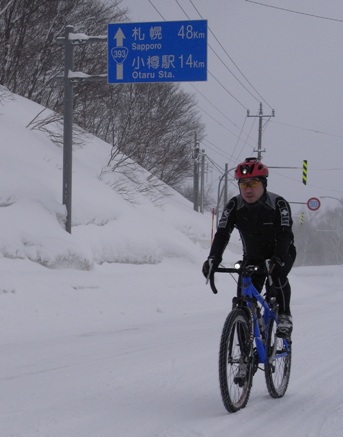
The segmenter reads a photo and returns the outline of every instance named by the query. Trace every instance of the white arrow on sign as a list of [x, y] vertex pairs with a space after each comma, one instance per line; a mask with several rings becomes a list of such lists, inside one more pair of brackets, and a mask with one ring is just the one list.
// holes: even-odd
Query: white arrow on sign
[[123, 63], [127, 57], [128, 53], [128, 48], [123, 46], [124, 39], [126, 38], [120, 27], [113, 38], [116, 40], [116, 47], [111, 48], [111, 53], [112, 57], [116, 63], [116, 79], [118, 80], [122, 80], [123, 78]]

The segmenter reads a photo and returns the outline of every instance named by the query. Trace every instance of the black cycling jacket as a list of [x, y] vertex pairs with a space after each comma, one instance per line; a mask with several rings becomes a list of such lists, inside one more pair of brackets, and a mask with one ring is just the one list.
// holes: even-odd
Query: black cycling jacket
[[236, 227], [240, 234], [242, 242], [244, 259], [258, 263], [262, 262], [266, 259], [276, 256], [284, 262], [289, 255], [295, 258], [294, 236], [292, 230], [292, 219], [290, 206], [284, 198], [276, 194], [266, 191], [259, 201], [253, 204], [247, 204], [240, 195], [238, 195], [230, 199], [224, 210], [217, 229], [210, 251], [210, 255], [221, 261], [223, 253], [229, 241], [232, 231]]

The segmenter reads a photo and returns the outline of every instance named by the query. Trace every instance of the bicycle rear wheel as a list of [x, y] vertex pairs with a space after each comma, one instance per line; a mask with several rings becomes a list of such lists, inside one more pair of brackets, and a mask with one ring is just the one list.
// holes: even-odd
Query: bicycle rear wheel
[[276, 322], [271, 319], [268, 330], [267, 351], [268, 361], [265, 365], [265, 378], [268, 391], [271, 397], [276, 398], [280, 398], [284, 396], [288, 387], [290, 376], [292, 355], [291, 346], [291, 342], [281, 338], [276, 337], [275, 333], [276, 331]]
[[248, 315], [242, 308], [236, 308], [228, 315], [223, 328], [220, 345], [219, 360], [219, 377], [221, 394], [224, 406], [228, 412], [235, 412], [245, 407], [247, 404], [250, 394], [252, 382], [252, 336]]

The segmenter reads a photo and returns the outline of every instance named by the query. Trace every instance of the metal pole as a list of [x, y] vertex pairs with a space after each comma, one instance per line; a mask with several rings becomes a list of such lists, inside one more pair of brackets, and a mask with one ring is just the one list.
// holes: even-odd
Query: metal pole
[[193, 172], [194, 170], [193, 191], [193, 209], [198, 212], [199, 210], [199, 154], [200, 150], [199, 148], [199, 144], [197, 140], [197, 136], [195, 133], [195, 140], [193, 154], [194, 163], [194, 167]]
[[193, 198], [194, 207], [193, 209], [198, 212], [199, 208], [199, 166], [198, 159], [195, 159], [194, 162], [194, 185], [193, 192], [194, 200]]
[[259, 121], [258, 138], [258, 146], [257, 157], [258, 161], [261, 161], [262, 157], [262, 118], [263, 116], [262, 103], [260, 103], [259, 117]]
[[57, 45], [64, 45], [64, 74], [56, 77], [57, 80], [63, 80], [64, 86], [64, 115], [63, 138], [63, 171], [62, 202], [66, 207], [67, 216], [66, 217], [65, 229], [71, 234], [72, 216], [72, 161], [73, 107], [73, 82], [86, 81], [102, 81], [107, 80], [107, 74], [73, 76], [73, 78], [69, 77], [69, 73], [74, 70], [73, 61], [73, 46], [79, 44], [85, 44], [99, 42], [107, 42], [107, 35], [99, 36], [78, 35], [77, 39], [70, 37], [74, 32], [74, 26], [68, 25], [65, 29], [64, 37], [59, 37], [56, 39]]
[[343, 205], [343, 200], [335, 197], [329, 196], [318, 196], [322, 199], [333, 199], [337, 201], [342, 205]]
[[225, 178], [224, 185], [224, 209], [227, 203], [228, 197], [228, 165], [226, 162], [225, 167]]
[[275, 112], [276, 111], [272, 110], [272, 115], [265, 115], [263, 114], [262, 103], [260, 103], [259, 115], [253, 116], [255, 115], [250, 115], [250, 111], [248, 109], [247, 113], [247, 117], [259, 117], [258, 139], [258, 147], [257, 151], [255, 148], [254, 152], [257, 152], [257, 160], [260, 161], [262, 160], [262, 152], [265, 152], [265, 148], [263, 151], [262, 148], [262, 119], [266, 117], [270, 118], [275, 116]]
[[[219, 219], [220, 203], [224, 188], [221, 190], [221, 184], [226, 175], [226, 173], [229, 173], [237, 167], [234, 167], [226, 171], [225, 172], [221, 177], [219, 181], [218, 188], [217, 200], [216, 213], [216, 226], [218, 226]], [[225, 203], [224, 207], [224, 209], [226, 205]]]
[[204, 195], [205, 169], [205, 151], [206, 150], [202, 149], [201, 160], [201, 173], [200, 178], [201, 176], [200, 183], [200, 212], [203, 213], [204, 213]]
[[71, 233], [72, 201], [72, 149], [73, 117], [73, 86], [71, 81], [69, 78], [69, 71], [73, 71], [73, 46], [68, 35], [74, 31], [74, 26], [67, 26], [65, 30], [65, 36], [64, 43], [65, 49], [64, 72], [64, 121], [63, 140], [64, 144], [63, 151], [63, 189], [62, 187], [63, 197], [62, 202], [66, 207], [67, 213], [65, 227], [67, 232]]

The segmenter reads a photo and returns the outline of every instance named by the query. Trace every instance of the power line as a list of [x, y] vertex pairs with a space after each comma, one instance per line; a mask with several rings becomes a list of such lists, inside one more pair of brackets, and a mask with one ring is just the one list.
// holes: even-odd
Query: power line
[[233, 122], [230, 118], [228, 118], [226, 114], [214, 104], [195, 86], [192, 84], [190, 84], [196, 91], [199, 94], [212, 106], [225, 118], [235, 127], [238, 128], [237, 124]]
[[[213, 32], [210, 27], [207, 27], [217, 42], [233, 64], [248, 83], [252, 88], [267, 105], [272, 109], [270, 105], [258, 92], [255, 88], [250, 82], [239, 68], [232, 58]], [[225, 67], [234, 77], [245, 90], [257, 101], [259, 101], [247, 88], [237, 77], [229, 68], [209, 43], [208, 45], [209, 47]], [[194, 4], [192, 0], [189, 1], [198, 14], [201, 19], [203, 19], [203, 17], [197, 8]], [[178, 0], [174, 0], [189, 19], [190, 18], [184, 10], [180, 4]], [[241, 133], [236, 142], [235, 150], [240, 139]], [[229, 92], [231, 96], [237, 100], [233, 95]], [[225, 91], [227, 89], [220, 83], [224, 87]], [[265, 128], [267, 123], [266, 123], [264, 127]], [[242, 134], [242, 129], [241, 132]], [[243, 147], [244, 149], [244, 144]]]
[[[229, 54], [225, 48], [218, 39], [210, 27], [208, 27], [208, 28], [210, 32], [224, 52], [243, 77], [252, 88], [263, 101], [272, 109], [271, 105], [264, 99], [252, 84], [243, 73], [241, 70]], [[211, 49], [216, 55], [218, 58], [225, 66], [240, 84], [252, 95], [255, 100], [259, 101], [241, 82], [232, 72], [221, 59], [219, 56], [209, 44], [208, 44]], [[199, 11], [194, 4], [192, 0], [189, 0], [193, 7], [201, 18], [203, 19], [203, 18]]]
[[[287, 12], [318, 18], [335, 21], [343, 22], [343, 20], [334, 18], [321, 16], [298, 11], [293, 10], [270, 5], [252, 0], [245, 0], [248, 2], [263, 6], [281, 10]], [[343, 138], [343, 136], [322, 131], [315, 129], [308, 128], [280, 122], [273, 120], [269, 120], [273, 123], [286, 126], [304, 130], [310, 132], [317, 134], [335, 137], [338, 138]], [[262, 99], [269, 107], [271, 107], [268, 102], [267, 103], [246, 77], [222, 45], [210, 28], [209, 30], [215, 39], [231, 61], [235, 66], [240, 73], [249, 84], [252, 88]], [[247, 109], [210, 71], [209, 73], [231, 97], [245, 109]], [[192, 0], [189, 1], [200, 17], [203, 18], [201, 14], [197, 8]], [[185, 15], [189, 18], [189, 16], [181, 5], [178, 0], [175, 0], [178, 5]], [[163, 16], [153, 3], [149, 0], [149, 2], [154, 8], [159, 15], [165, 20]], [[206, 113], [220, 125], [225, 128], [222, 124], [218, 122], [215, 118]], [[217, 107], [210, 102], [210, 100], [203, 96], [213, 107]], [[239, 79], [234, 75], [228, 67], [228, 69], [240, 83]], [[209, 46], [219, 59], [220, 59], [216, 52]], [[236, 125], [232, 121], [228, 119], [235, 127]], [[222, 113], [218, 108], [215, 109]], [[201, 94], [199, 90], [196, 91]], [[201, 110], [205, 113], [207, 111]], [[244, 86], [243, 84], [240, 85]]]
[[164, 17], [163, 16], [155, 6], [152, 2], [151, 0], [148, 0], [149, 2], [155, 10], [160, 16], [164, 21], [166, 21]]
[[[239, 140], [240, 142], [241, 134], [242, 133], [247, 119], [245, 116], [244, 120], [240, 135], [237, 139], [236, 143], [233, 150], [232, 156], [231, 158], [233, 157], [238, 146]], [[249, 137], [246, 137], [246, 139], [241, 148], [240, 154], [241, 153], [245, 146], [247, 142], [247, 138]], [[252, 128], [251, 126], [249, 134], [250, 135]], [[231, 161], [232, 160], [230, 160], [229, 165]], [[240, 156], [240, 155], [241, 154], [237, 155]]]
[[[245, 137], [244, 145], [243, 143], [242, 150], [249, 139], [255, 141], [251, 136], [252, 127], [249, 133], [245, 132], [244, 128], [246, 121], [246, 116], [244, 120], [242, 128], [241, 128], [229, 118], [228, 118], [226, 114], [222, 111], [215, 105], [199, 90], [192, 84], [191, 85], [196, 91], [198, 93], [212, 106], [225, 118], [236, 128], [239, 130], [239, 134], [235, 133], [223, 124], [216, 118], [198, 104], [197, 105], [198, 109], [204, 113], [216, 123], [221, 127], [231, 134], [237, 138], [236, 143], [234, 149], [235, 151], [238, 145], [243, 133]], [[220, 156], [227, 157], [227, 153], [225, 152], [217, 146], [212, 143], [212, 144], [224, 153]]]
[[224, 171], [224, 168], [218, 165], [214, 160], [207, 155], [206, 156], [207, 159], [214, 167], [215, 168], [219, 171], [222, 172]]
[[308, 16], [315, 18], [323, 19], [333, 21], [339, 22], [343, 22], [343, 20], [330, 17], [327, 17], [313, 14], [307, 13], [302, 12], [284, 8], [271, 5], [251, 0], [245, 0], [248, 2], [253, 3], [258, 5], [267, 7], [284, 11], [292, 13], [297, 14]]
[[190, 21], [190, 18], [186, 12], [183, 8], [178, 1], [179, 0], [175, 0], [175, 1], [186, 16]]
[[[237, 77], [225, 63], [211, 45], [208, 42], [208, 46], [215, 55], [224, 66], [233, 76], [248, 93], [257, 101], [259, 101], [247, 88]], [[212, 31], [208, 25], [208, 28], [211, 33], [222, 48], [229, 58], [233, 63], [246, 80], [247, 80], [243, 74], [238, 67], [231, 58], [225, 49], [221, 44]], [[175, 2], [179, 5], [180, 9], [184, 12], [187, 18], [190, 19], [188, 15], [184, 10], [178, 1], [179, 0], [175, 0]], [[192, 0], [190, 0], [191, 3], [194, 8], [200, 17], [200, 18], [204, 19], [200, 13], [193, 3], [192, 4]]]
[[303, 130], [318, 134], [330, 136], [338, 138], [343, 138], [343, 136], [326, 132], [320, 131], [316, 129], [307, 128], [290, 124], [280, 122], [273, 120], [272, 123], [274, 123], [286, 126]]
[[[224, 66], [232, 75], [247, 92], [258, 102], [259, 102], [259, 98], [258, 100], [251, 92], [237, 77], [230, 69], [221, 58], [218, 54], [212, 47], [208, 42], [208, 46], [215, 55]], [[210, 29], [209, 27], [210, 32], [212, 33]], [[264, 100], [263, 97], [262, 99]]]
[[[219, 79], [217, 79], [208, 69], [208, 72], [222, 87], [233, 99], [245, 109], [247, 109], [243, 103], [237, 98], [221, 83]], [[164, 21], [166, 21], [164, 17], [153, 3], [151, 0], [148, 0], [149, 2]], [[175, 0], [175, 1], [184, 13], [189, 20], [189, 16], [188, 15], [177, 0]], [[246, 89], [249, 93], [250, 91]], [[243, 84], [240, 85], [244, 86]], [[253, 95], [252, 96], [255, 98]]]
[[208, 70], [208, 72], [213, 79], [216, 80], [219, 85], [230, 95], [231, 95], [232, 98], [246, 110], [249, 109], [235, 97], [220, 81]]
[[342, 171], [343, 169], [343, 168], [311, 168], [312, 171]]
[[[279, 177], [290, 180], [300, 185], [302, 185], [300, 178], [297, 178], [291, 177], [277, 171], [272, 173], [276, 175]], [[323, 186], [320, 185], [316, 185], [311, 183], [307, 183], [307, 186], [312, 188], [321, 189], [319, 190], [323, 189]], [[341, 190], [330, 189], [329, 191], [334, 193], [338, 193], [342, 194]], [[311, 170], [313, 170], [312, 168]]]
[[[212, 46], [209, 43], [207, 44], [210, 49], [224, 66], [238, 82], [255, 100], [259, 102], [259, 100], [253, 94], [239, 79], [231, 70], [221, 58]], [[264, 102], [265, 101], [263, 98], [252, 85], [233, 60], [223, 46], [209, 27], [208, 28], [209, 30], [218, 43], [231, 61], [249, 84]], [[246, 109], [244, 105], [230, 92], [223, 85], [213, 74], [209, 72], [220, 84], [234, 99]], [[191, 20], [189, 16], [178, 0], [174, 0], [182, 11], [189, 20]], [[200, 18], [204, 19], [203, 18], [199, 11], [193, 3], [192, 0], [189, 1], [200, 17]], [[267, 103], [266, 101], [267, 105], [270, 105]]]
[[[247, 141], [245, 141], [242, 145], [242, 146], [238, 154], [238, 156], [241, 156], [243, 152], [243, 150], [246, 145]], [[249, 138], [250, 136], [250, 135], [255, 124], [256, 120], [256, 118], [254, 118], [253, 123], [252, 122], [249, 134]]]
[[199, 109], [203, 112], [214, 121], [220, 126], [227, 131], [236, 137], [238, 137], [238, 135], [225, 126], [220, 122], [213, 116], [199, 105], [197, 105]]
[[[231, 57], [209, 26], [208, 25], [208, 29], [222, 49], [240, 73], [252, 88], [263, 101], [265, 101], [268, 106], [270, 106], [258, 92], [249, 81]], [[224, 66], [238, 82], [258, 103], [259, 100], [239, 79], [231, 70], [221, 58], [212, 46], [209, 43], [207, 44], [210, 49]], [[177, 4], [184, 13], [189, 20], [190, 18], [189, 16], [184, 9], [180, 4], [178, 0], [174, 0]], [[189, 0], [193, 7], [196, 11], [201, 19], [205, 19], [203, 17], [192, 1], [193, 0]], [[238, 100], [234, 97], [236, 101]]]
[[[208, 73], [233, 99], [247, 111], [247, 107], [227, 89], [221, 81], [208, 70]], [[244, 78], [254, 90], [262, 99], [269, 106], [270, 106], [257, 91], [248, 80], [235, 63], [229, 55], [225, 49], [211, 30], [211, 33], [217, 41], [229, 58], [233, 63]], [[241, 131], [239, 136], [231, 131], [220, 123], [219, 124], [218, 120], [198, 105], [199, 109], [205, 113], [217, 123], [227, 130], [232, 134], [237, 137], [237, 141], [235, 147], [236, 148], [241, 136], [243, 131]], [[258, 101], [258, 100], [232, 72], [227, 66], [220, 58], [213, 48], [208, 44], [211, 49], [235, 78], [246, 90], [254, 99]], [[151, 5], [163, 20], [166, 21], [161, 13], [151, 0], [148, 0]], [[174, 0], [186, 16], [189, 20], [190, 19], [188, 15], [184, 9], [180, 4], [178, 0]], [[246, 138], [241, 150], [242, 151], [245, 146], [247, 141], [250, 136], [245, 133]], [[192, 2], [191, 1], [192, 5], [202, 19], [201, 15]], [[211, 105], [215, 107], [214, 103], [213, 105], [205, 96], [205, 98]], [[238, 127], [230, 119], [229, 121], [236, 127]], [[227, 159], [227, 152], [224, 156]], [[214, 150], [210, 148], [212, 151]], [[221, 150], [220, 148], [217, 149]], [[220, 112], [220, 111], [216, 108]]]

